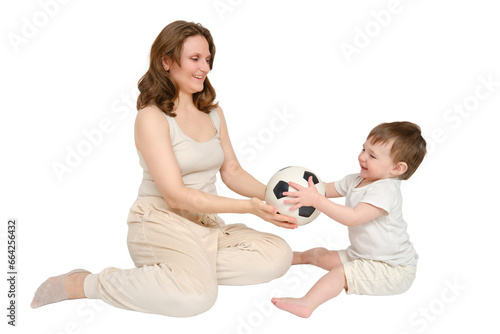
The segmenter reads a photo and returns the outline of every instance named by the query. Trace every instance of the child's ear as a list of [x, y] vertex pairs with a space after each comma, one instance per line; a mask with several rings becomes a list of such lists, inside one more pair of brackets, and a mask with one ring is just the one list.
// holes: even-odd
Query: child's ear
[[391, 173], [394, 177], [396, 177], [400, 176], [406, 172], [408, 168], [407, 164], [404, 162], [398, 162], [394, 167]]

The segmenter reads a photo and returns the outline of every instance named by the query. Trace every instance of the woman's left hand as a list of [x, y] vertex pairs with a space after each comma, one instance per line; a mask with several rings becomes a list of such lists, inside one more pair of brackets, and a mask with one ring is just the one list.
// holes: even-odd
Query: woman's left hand
[[252, 213], [258, 216], [264, 220], [282, 228], [293, 229], [297, 228], [296, 219], [294, 218], [283, 215], [277, 212], [277, 209], [263, 202], [257, 198], [251, 198], [252, 209]]

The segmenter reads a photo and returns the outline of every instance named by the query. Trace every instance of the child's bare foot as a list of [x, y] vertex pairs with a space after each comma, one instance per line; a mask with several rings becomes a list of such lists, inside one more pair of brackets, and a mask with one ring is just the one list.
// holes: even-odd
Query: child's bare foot
[[303, 299], [289, 298], [274, 298], [270, 301], [278, 308], [303, 318], [306, 318], [310, 317], [314, 309], [306, 303]]

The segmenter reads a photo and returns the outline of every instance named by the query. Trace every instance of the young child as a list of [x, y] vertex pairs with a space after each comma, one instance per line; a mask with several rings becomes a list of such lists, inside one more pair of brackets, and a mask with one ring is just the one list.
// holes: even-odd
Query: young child
[[[294, 252], [293, 264], [312, 264], [329, 271], [326, 275], [321, 278], [303, 298], [273, 298], [272, 301], [276, 307], [307, 319], [320, 304], [337, 296], [344, 288], [347, 294], [374, 295], [392, 295], [402, 293], [409, 289], [415, 277], [418, 257], [406, 231], [407, 227], [402, 215], [402, 198], [400, 190], [400, 182], [409, 178], [416, 170], [426, 154], [426, 143], [422, 136], [418, 125], [408, 122], [381, 123], [371, 131], [358, 158], [361, 169], [360, 173], [349, 175], [337, 182], [326, 184], [326, 197], [319, 194], [309, 178], [309, 187], [303, 187], [292, 182], [289, 184], [298, 191], [283, 193], [290, 198], [285, 202], [295, 204], [290, 210], [305, 206], [313, 206], [334, 220], [348, 227], [351, 245], [345, 250], [330, 251], [320, 247], [303, 252]], [[346, 206], [340, 205], [327, 199], [346, 196]]]

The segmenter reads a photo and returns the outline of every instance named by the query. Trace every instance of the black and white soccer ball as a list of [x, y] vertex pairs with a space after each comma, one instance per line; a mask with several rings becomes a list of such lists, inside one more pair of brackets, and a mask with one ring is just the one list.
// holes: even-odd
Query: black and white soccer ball
[[298, 209], [290, 211], [289, 209], [294, 205], [282, 203], [287, 197], [283, 195], [283, 192], [292, 192], [297, 190], [290, 186], [289, 186], [288, 182], [293, 182], [305, 187], [308, 187], [308, 180], [311, 175], [316, 188], [320, 194], [325, 195], [325, 187], [323, 182], [310, 170], [302, 167], [294, 166], [281, 169], [272, 176], [267, 185], [265, 195], [265, 199], [266, 203], [274, 207], [282, 214], [296, 219], [299, 226], [307, 224], [311, 222], [320, 215], [320, 211], [311, 206], [304, 206]]

